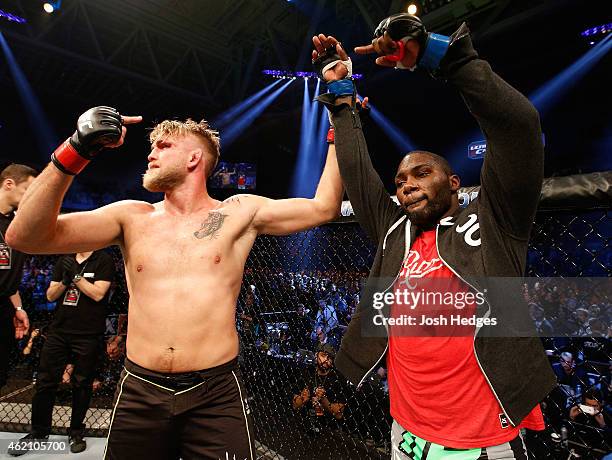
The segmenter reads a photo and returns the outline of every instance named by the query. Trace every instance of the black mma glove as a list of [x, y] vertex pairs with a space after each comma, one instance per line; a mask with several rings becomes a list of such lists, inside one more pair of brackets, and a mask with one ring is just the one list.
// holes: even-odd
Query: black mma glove
[[51, 158], [56, 167], [66, 174], [74, 175], [79, 173], [89, 162], [99, 152], [106, 146], [118, 142], [121, 137], [122, 129], [122, 117], [116, 109], [104, 106], [98, 106], [90, 109], [81, 115], [77, 122], [77, 128], [74, 134], [68, 139], [53, 153]]

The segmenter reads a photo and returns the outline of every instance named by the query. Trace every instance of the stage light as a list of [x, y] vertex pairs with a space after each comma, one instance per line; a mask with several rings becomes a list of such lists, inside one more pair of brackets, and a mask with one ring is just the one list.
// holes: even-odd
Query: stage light
[[[368, 103], [372, 120], [383, 130], [398, 150], [402, 156], [415, 149], [415, 147], [413, 143], [405, 133], [370, 103]], [[358, 96], [362, 101], [363, 99], [359, 94]]]
[[608, 24], [604, 24], [590, 28], [587, 29], [582, 32], [581, 31], [581, 36], [586, 37], [591, 37], [599, 35], [605, 35], [611, 32], [612, 32], [612, 23], [606, 23]]
[[[283, 79], [301, 77], [305, 79], [318, 79], [318, 75], [314, 72], [298, 71], [294, 72], [290, 71], [282, 70], [267, 69], [262, 71], [262, 74], [270, 76], [273, 78]], [[352, 77], [354, 79], [360, 79], [364, 76], [361, 74], [353, 74]]]
[[233, 120], [224, 132], [221, 132], [222, 145], [226, 148], [230, 146], [252, 123], [265, 109], [271, 105], [274, 100], [294, 81], [290, 79], [281, 86], [276, 88], [272, 93], [268, 95], [244, 113], [237, 119]]
[[417, 14], [418, 8], [416, 4], [412, 3], [408, 6], [407, 10], [408, 14], [415, 15]]
[[58, 0], [54, 2], [47, 2], [43, 4], [43, 9], [46, 13], [51, 14], [55, 11], [60, 9], [61, 5], [61, 0]]
[[603, 59], [612, 48], [612, 35], [608, 35], [601, 41], [593, 46], [576, 61], [556, 76], [544, 84], [530, 95], [529, 98], [541, 115], [550, 109], [599, 62]]
[[222, 129], [226, 126], [234, 121], [234, 119], [238, 118], [239, 114], [245, 111], [258, 101], [263, 98], [264, 95], [273, 89], [276, 85], [280, 84], [280, 80], [276, 80], [271, 84], [234, 106], [217, 116], [211, 124], [217, 129]]
[[0, 32], [0, 48], [4, 55], [8, 69], [11, 75], [25, 112], [27, 116], [41, 154], [41, 158], [47, 159], [49, 154], [58, 144], [60, 138], [54, 133], [53, 129], [46, 116], [39, 101], [31, 87], [24, 72], [23, 72], [2, 32]]
[[[312, 100], [320, 93], [320, 80], [318, 80], [312, 98], [309, 93], [308, 81], [305, 79], [299, 149], [289, 192], [291, 197], [313, 198], [325, 160], [326, 144], [325, 135], [329, 126], [327, 118], [327, 109]], [[324, 115], [324, 121], [317, 120], [320, 112]]]
[[26, 20], [26, 19], [8, 12], [1, 10], [0, 11], [0, 17], [5, 19], [11, 22], [22, 23], [28, 22]]

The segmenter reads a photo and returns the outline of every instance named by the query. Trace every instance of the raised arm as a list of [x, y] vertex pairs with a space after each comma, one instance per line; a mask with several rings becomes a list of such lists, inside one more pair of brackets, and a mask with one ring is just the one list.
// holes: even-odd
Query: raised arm
[[450, 38], [427, 32], [419, 19], [404, 13], [384, 19], [377, 28], [372, 44], [356, 48], [357, 53], [379, 53], [376, 63], [382, 66], [412, 69], [416, 66], [428, 71], [435, 77], [450, 83], [459, 90], [470, 112], [476, 119], [487, 140], [487, 149], [481, 175], [480, 205], [490, 208], [501, 228], [518, 238], [526, 238], [529, 233], [539, 198], [542, 183], [544, 154], [539, 116], [536, 110], [527, 98], [497, 75], [486, 61], [480, 59], [472, 45], [468, 28], [464, 23]]
[[[339, 85], [338, 92], [342, 93], [342, 86], [351, 81], [346, 79], [347, 72], [330, 75], [331, 70], [322, 71], [331, 92], [317, 98], [330, 109], [335, 132], [335, 142], [340, 173], [350, 201], [359, 223], [373, 241], [378, 242], [384, 235], [390, 224], [402, 215], [401, 210], [391, 198], [382, 181], [373, 166], [369, 155], [360, 120], [353, 98], [341, 98], [334, 94], [335, 89], [332, 85]], [[312, 59], [334, 62], [338, 59], [347, 66], [351, 66], [349, 57], [334, 37], [321, 34], [312, 38], [315, 48]], [[346, 89], [352, 91], [352, 85]]]
[[7, 243], [18, 250], [33, 254], [46, 254], [84, 252], [120, 243], [121, 234], [121, 215], [123, 210], [130, 206], [130, 202], [120, 202], [92, 211], [75, 213], [59, 216], [62, 200], [75, 175], [104, 147], [117, 147], [122, 145], [126, 131], [124, 124], [139, 122], [141, 117], [122, 117], [113, 109], [105, 107], [98, 107], [85, 112], [79, 119], [76, 132], [55, 151], [52, 157], [53, 162], [38, 176], [28, 189], [20, 204], [18, 213], [6, 232]]
[[314, 198], [310, 199], [299, 198], [276, 200], [260, 197], [251, 197], [257, 201], [253, 221], [253, 225], [259, 234], [285, 235], [314, 227], [326, 223], [339, 215], [343, 193], [342, 183], [340, 178], [334, 145], [330, 144], [328, 151], [326, 163]]
[[8, 244], [17, 249], [30, 254], [62, 254], [89, 251], [120, 243], [121, 227], [118, 215], [123, 203], [116, 203], [92, 211], [72, 213], [59, 216], [62, 201], [73, 178], [61, 172], [53, 165], [49, 165], [35, 180], [24, 195], [15, 218], [7, 230], [6, 237]]
[[515, 237], [528, 238], [539, 200], [543, 178], [544, 162], [544, 150], [539, 115], [536, 109], [527, 98], [495, 73], [487, 62], [479, 58], [472, 45], [467, 28], [464, 24], [451, 38], [451, 45], [440, 67], [441, 74], [459, 90], [471, 113], [477, 120], [487, 141], [487, 149], [481, 173], [481, 188], [478, 199], [493, 212], [500, 226]]

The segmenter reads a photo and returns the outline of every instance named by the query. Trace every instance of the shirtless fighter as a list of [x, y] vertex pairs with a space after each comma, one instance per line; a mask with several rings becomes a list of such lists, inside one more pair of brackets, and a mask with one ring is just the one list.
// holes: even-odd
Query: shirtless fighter
[[85, 112], [78, 120], [76, 132], [53, 153], [51, 163], [30, 187], [6, 236], [8, 244], [25, 252], [43, 254], [84, 252], [118, 244], [122, 249], [130, 298], [126, 364], [118, 384], [105, 455], [107, 459], [145, 458], [150, 459], [194, 458], [251, 460], [255, 458], [253, 435], [246, 395], [237, 366], [238, 338], [235, 326], [235, 307], [246, 259], [258, 234], [284, 235], [320, 225], [338, 215], [343, 192], [333, 145], [329, 149], [326, 165], [314, 198], [274, 200], [254, 195], [237, 195], [221, 203], [209, 196], [205, 183], [219, 159], [219, 136], [206, 123], [165, 121], [157, 125], [150, 134], [151, 148], [142, 184], [148, 191], [165, 192], [164, 200], [154, 204], [138, 201], [121, 201], [92, 211], [58, 215], [63, 198], [75, 175], [104, 148], [116, 148], [123, 144], [127, 125], [140, 122], [142, 117], [122, 117], [114, 108], [96, 107]]

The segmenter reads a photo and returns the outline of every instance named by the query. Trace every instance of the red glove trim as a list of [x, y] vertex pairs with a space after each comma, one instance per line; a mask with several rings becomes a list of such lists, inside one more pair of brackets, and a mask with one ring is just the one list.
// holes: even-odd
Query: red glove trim
[[53, 153], [51, 159], [56, 167], [66, 174], [75, 175], [81, 172], [90, 161], [79, 155], [67, 138], [67, 140], [58, 147]]
[[400, 40], [395, 42], [398, 47], [398, 48], [394, 54], [385, 56], [385, 59], [392, 62], [397, 62], [402, 61], [405, 55], [405, 44], [404, 42]]

